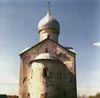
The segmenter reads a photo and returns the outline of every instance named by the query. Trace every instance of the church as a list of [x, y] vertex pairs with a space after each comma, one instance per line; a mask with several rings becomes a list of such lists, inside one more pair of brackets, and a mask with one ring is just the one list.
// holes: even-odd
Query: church
[[20, 53], [20, 70], [19, 89], [19, 98], [77, 98], [76, 81], [76, 54], [73, 48], [69, 47], [65, 47], [59, 44], [58, 41], [59, 36], [60, 32], [60, 23], [53, 17], [49, 7], [47, 14], [39, 21], [38, 25], [39, 39], [39, 43], [27, 49]]

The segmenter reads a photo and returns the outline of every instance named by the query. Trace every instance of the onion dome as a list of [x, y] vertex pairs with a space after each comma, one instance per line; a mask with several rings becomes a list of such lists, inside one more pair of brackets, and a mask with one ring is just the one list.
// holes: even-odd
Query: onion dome
[[59, 33], [60, 27], [60, 25], [58, 21], [51, 15], [50, 11], [48, 11], [45, 17], [41, 19], [38, 25], [38, 29], [40, 33], [41, 30], [52, 29], [57, 30]]

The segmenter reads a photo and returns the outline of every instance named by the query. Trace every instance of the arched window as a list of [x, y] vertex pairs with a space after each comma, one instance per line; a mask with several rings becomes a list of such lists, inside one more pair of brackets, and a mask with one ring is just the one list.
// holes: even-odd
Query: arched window
[[48, 53], [48, 49], [46, 47], [45, 52], [46, 53]]
[[48, 73], [48, 69], [49, 68], [45, 67], [43, 69], [43, 77], [46, 78]]
[[27, 77], [24, 77], [23, 81], [23, 85], [24, 83], [27, 79]]
[[28, 98], [30, 98], [30, 93], [28, 93]]

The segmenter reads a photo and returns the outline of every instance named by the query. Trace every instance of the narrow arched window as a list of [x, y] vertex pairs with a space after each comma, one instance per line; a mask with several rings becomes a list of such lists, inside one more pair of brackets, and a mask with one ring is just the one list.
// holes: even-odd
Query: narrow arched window
[[24, 83], [27, 79], [27, 77], [24, 77], [23, 81], [23, 85]]
[[44, 68], [43, 69], [43, 77], [46, 78], [47, 76], [48, 71], [47, 73], [48, 69], [47, 67], [46, 67]]
[[46, 53], [48, 53], [48, 49], [46, 47], [45, 52]]
[[30, 98], [30, 93], [28, 93], [28, 98]]

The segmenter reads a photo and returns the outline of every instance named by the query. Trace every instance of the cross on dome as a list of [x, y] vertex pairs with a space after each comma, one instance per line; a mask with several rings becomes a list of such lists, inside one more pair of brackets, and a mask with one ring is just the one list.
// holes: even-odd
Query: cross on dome
[[40, 41], [44, 40], [44, 39], [48, 38], [49, 35], [49, 38], [53, 40], [54, 41], [58, 42], [58, 36], [60, 32], [60, 25], [58, 21], [53, 17], [50, 11], [50, 2], [48, 2], [48, 11], [46, 15], [39, 21], [38, 26], [38, 31], [40, 35]]
[[50, 3], [49, 1], [48, 3], [48, 11], [46, 15], [40, 20], [38, 24], [38, 29], [40, 33], [41, 30], [48, 29], [54, 29], [58, 31], [59, 34], [60, 26], [59, 22], [51, 15], [50, 6], [51, 8]]
[[50, 14], [50, 10], [51, 4], [50, 6], [50, 1], [48, 1], [48, 11]]

